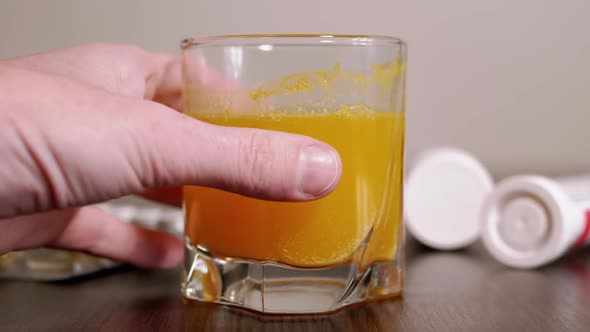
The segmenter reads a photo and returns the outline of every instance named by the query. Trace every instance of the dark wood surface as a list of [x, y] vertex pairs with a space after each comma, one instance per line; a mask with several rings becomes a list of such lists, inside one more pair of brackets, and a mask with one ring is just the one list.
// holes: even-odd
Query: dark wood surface
[[409, 241], [407, 252], [406, 288], [403, 298], [366, 304], [343, 310], [332, 315], [288, 317], [266, 316], [220, 306], [184, 302], [179, 294], [179, 274], [177, 270], [161, 271], [147, 271], [126, 267], [78, 280], [53, 283], [40, 283], [20, 281], [0, 281], [0, 331], [479, 331], [590, 331], [590, 249], [565, 258], [543, 269], [532, 271], [511, 270], [500, 265], [491, 259], [480, 246], [454, 252], [435, 252]]

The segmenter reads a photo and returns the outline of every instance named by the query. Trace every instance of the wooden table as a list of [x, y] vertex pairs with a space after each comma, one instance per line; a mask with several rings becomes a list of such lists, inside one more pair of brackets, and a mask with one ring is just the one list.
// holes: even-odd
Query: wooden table
[[496, 263], [477, 245], [464, 251], [450, 252], [436, 252], [409, 241], [407, 252], [406, 290], [403, 298], [358, 306], [325, 316], [292, 317], [261, 316], [249, 312], [213, 305], [184, 303], [179, 294], [179, 271], [146, 271], [127, 267], [74, 281], [51, 283], [41, 283], [18, 281], [0, 281], [0, 331], [229, 331], [479, 331], [590, 331], [590, 250], [585, 250], [540, 270], [530, 271], [511, 270]]

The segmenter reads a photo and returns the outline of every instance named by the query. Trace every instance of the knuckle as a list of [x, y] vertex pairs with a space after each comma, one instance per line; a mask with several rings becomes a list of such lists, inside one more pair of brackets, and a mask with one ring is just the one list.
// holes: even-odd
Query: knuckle
[[245, 136], [247, 137], [240, 144], [238, 164], [238, 174], [243, 184], [250, 193], [255, 195], [259, 194], [268, 189], [271, 184], [273, 176], [272, 172], [276, 161], [276, 154], [273, 148], [272, 138], [265, 133], [255, 130]]

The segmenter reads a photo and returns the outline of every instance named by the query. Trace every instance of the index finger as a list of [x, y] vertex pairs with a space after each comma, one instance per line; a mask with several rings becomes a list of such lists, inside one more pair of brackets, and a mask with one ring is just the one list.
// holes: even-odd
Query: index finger
[[181, 72], [179, 59], [167, 54], [149, 52], [136, 46], [124, 45], [95, 43], [57, 50], [6, 60], [2, 60], [1, 64], [44, 73], [61, 76], [114, 93], [130, 97], [151, 99], [176, 109], [180, 109], [181, 85]]

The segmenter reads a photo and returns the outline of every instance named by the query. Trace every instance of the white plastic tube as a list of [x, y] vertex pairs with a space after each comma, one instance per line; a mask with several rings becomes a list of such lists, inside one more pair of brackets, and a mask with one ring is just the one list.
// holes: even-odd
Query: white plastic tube
[[552, 179], [534, 175], [522, 175], [508, 178], [498, 183], [492, 192], [485, 200], [481, 214], [482, 222], [482, 240], [487, 249], [497, 260], [506, 265], [517, 268], [535, 268], [554, 261], [569, 251], [577, 249], [590, 243], [590, 175]]

